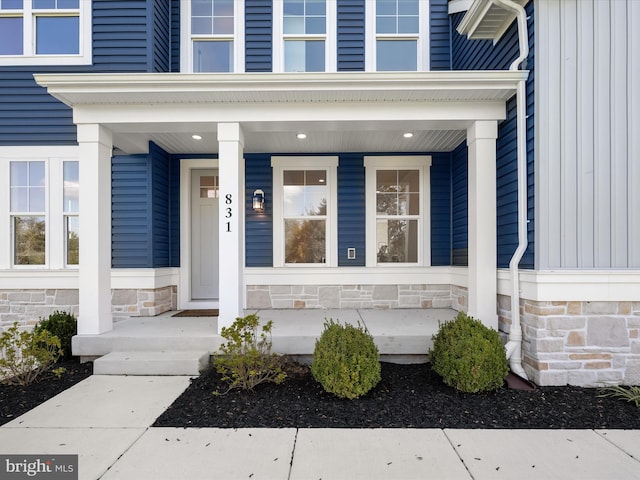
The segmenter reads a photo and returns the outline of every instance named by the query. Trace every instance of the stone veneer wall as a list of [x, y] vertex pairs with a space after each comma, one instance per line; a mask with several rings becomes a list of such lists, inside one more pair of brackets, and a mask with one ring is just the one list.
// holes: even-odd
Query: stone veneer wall
[[[520, 303], [521, 320], [523, 327], [523, 366], [530, 379], [539, 385], [558, 385], [601, 386], [603, 382], [632, 385], [640, 385], [640, 302], [541, 302], [522, 299]], [[511, 323], [510, 297], [500, 295], [498, 301], [500, 329], [508, 333]]]
[[[0, 328], [10, 325], [17, 321], [25, 326], [36, 325], [41, 318], [45, 318], [55, 311], [66, 311], [78, 316], [78, 289], [24, 289], [22, 290], [6, 290], [0, 291]], [[153, 316], [171, 310], [175, 310], [177, 306], [177, 286], [170, 286], [156, 289], [122, 290], [112, 290], [112, 310], [115, 321], [134, 316]]]
[[371, 308], [386, 309], [409, 308], [451, 308], [455, 304], [466, 304], [466, 289], [461, 289], [447, 285], [402, 284], [401, 285], [247, 285], [247, 308], [252, 309], [292, 309], [311, 309], [316, 308], [339, 309], [360, 309]]

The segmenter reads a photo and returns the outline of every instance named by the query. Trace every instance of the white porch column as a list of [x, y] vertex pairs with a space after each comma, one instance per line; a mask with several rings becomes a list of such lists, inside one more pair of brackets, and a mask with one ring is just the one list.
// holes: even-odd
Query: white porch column
[[236, 123], [220, 123], [218, 127], [220, 197], [219, 206], [219, 217], [220, 221], [219, 234], [219, 308], [218, 331], [225, 326], [230, 326], [236, 318], [243, 315], [243, 279], [244, 257], [244, 210], [245, 206], [244, 191], [244, 160], [243, 156], [244, 140], [240, 124]]
[[468, 159], [468, 314], [480, 320], [486, 325], [497, 330], [498, 326], [497, 307], [497, 240], [496, 215], [497, 211], [496, 200], [496, 153], [497, 121], [477, 121], [467, 129]]
[[98, 124], [80, 124], [77, 128], [77, 136], [79, 144], [79, 236], [80, 240], [79, 265], [79, 307], [78, 334], [98, 334], [112, 330], [113, 326], [111, 308], [111, 172], [112, 136], [110, 131]]

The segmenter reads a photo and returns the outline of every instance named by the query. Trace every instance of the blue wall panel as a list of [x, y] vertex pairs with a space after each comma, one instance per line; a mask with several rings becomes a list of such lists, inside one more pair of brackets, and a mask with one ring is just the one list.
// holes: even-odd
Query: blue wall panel
[[153, 0], [153, 9], [148, 11], [152, 21], [147, 24], [154, 26], [153, 30], [147, 32], [150, 38], [150, 47], [152, 50], [152, 63], [150, 71], [157, 72], [169, 72], [171, 68], [171, 1], [163, 0]]
[[150, 211], [151, 203], [149, 169], [149, 156], [145, 154], [135, 155], [115, 156], [112, 160], [112, 264], [113, 268], [146, 268], [152, 266], [151, 225]]
[[430, 47], [430, 70], [451, 70], [451, 40], [450, 21], [448, 11], [448, 0], [430, 0], [430, 37], [429, 41]]
[[152, 237], [152, 266], [156, 268], [172, 266], [171, 251], [171, 176], [171, 155], [151, 141], [149, 148], [149, 152], [151, 176], [151, 208], [150, 212]]
[[452, 201], [451, 205], [452, 217], [452, 265], [464, 266], [468, 264], [468, 163], [467, 159], [468, 151], [467, 146], [465, 141], [452, 152]]
[[[498, 230], [498, 267], [506, 268], [518, 244], [517, 225], [517, 169], [515, 96], [507, 104], [508, 118], [499, 125], [499, 137], [497, 143], [497, 192], [498, 214], [497, 220]], [[507, 69], [519, 54], [517, 28], [515, 21], [496, 45], [490, 40], [470, 40], [458, 34], [453, 33], [452, 52], [453, 69], [465, 70], [470, 69]], [[527, 4], [530, 55], [523, 66], [531, 72], [526, 83], [527, 101], [527, 133], [528, 221], [528, 247], [520, 264], [520, 268], [534, 268], [534, 193], [534, 36], [534, 22], [533, 1]], [[452, 15], [452, 32], [456, 29], [464, 14]], [[454, 216], [454, 223], [460, 221]]]
[[365, 0], [338, 0], [337, 5], [337, 67], [338, 71], [365, 71]]
[[245, 72], [272, 72], [272, 19], [273, 13], [272, 0], [245, 0]]
[[[75, 126], [72, 121], [72, 114], [70, 109], [47, 94], [45, 89], [37, 86], [33, 78], [33, 73], [129, 72], [147, 72], [155, 64], [158, 68], [168, 62], [161, 58], [167, 52], [163, 47], [156, 50], [159, 41], [149, 43], [147, 24], [153, 3], [142, 0], [93, 0], [93, 18], [92, 22], [93, 38], [93, 65], [79, 66], [0, 66], [0, 145], [72, 145], [77, 143]], [[159, 6], [163, 4], [163, 0], [156, 0]], [[157, 11], [162, 14], [164, 6]]]
[[452, 155], [449, 153], [436, 153], [432, 155], [431, 178], [431, 210], [430, 214], [431, 228], [431, 264], [435, 266], [451, 265], [451, 253], [452, 249], [451, 238], [451, 203], [452, 199], [451, 190], [451, 161]]
[[180, 24], [180, 0], [171, 0], [171, 16], [170, 20], [171, 30], [171, 46], [170, 44], [171, 52], [171, 60], [170, 64], [171, 72], [179, 72], [181, 59], [180, 54], [180, 35], [181, 31]]
[[[273, 183], [270, 154], [245, 154], [245, 190], [246, 194], [245, 203], [245, 263], [247, 267], [268, 267], [273, 266]], [[265, 213], [255, 213], [252, 207], [252, 194], [257, 189], [262, 189], [265, 193]]]
[[[338, 198], [338, 266], [365, 266], [366, 261], [365, 210], [365, 172], [362, 154], [341, 154], [339, 158], [337, 194]], [[347, 256], [347, 248], [356, 248], [356, 258], [350, 260]]]

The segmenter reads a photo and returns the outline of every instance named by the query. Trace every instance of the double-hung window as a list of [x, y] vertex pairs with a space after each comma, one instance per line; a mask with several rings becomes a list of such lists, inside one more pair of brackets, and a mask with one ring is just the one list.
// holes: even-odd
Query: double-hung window
[[243, 58], [240, 42], [243, 16], [243, 0], [192, 0], [185, 2], [181, 2], [182, 7], [183, 51], [183, 71], [220, 73], [240, 71]]
[[66, 266], [77, 266], [79, 263], [79, 173], [77, 161], [63, 161], [63, 217], [65, 244], [64, 249], [64, 262]]
[[272, 157], [274, 179], [274, 266], [296, 265], [309, 266], [336, 266], [337, 262], [336, 247], [337, 243], [336, 212], [336, 198], [337, 194], [336, 179], [337, 157]]
[[11, 220], [13, 261], [13, 265], [46, 265], [46, 174], [44, 161], [17, 161], [10, 164], [10, 214]]
[[429, 265], [430, 261], [429, 195], [430, 173], [430, 156], [399, 156], [397, 157], [365, 157], [367, 197], [367, 266], [400, 264], [417, 265]]
[[294, 72], [321, 72], [335, 70], [335, 60], [336, 0], [280, 0], [274, 3], [274, 17], [279, 19], [274, 25], [275, 64], [275, 71]]
[[83, 0], [0, 0], [0, 65], [13, 65], [28, 64], [32, 65], [55, 64], [91, 64], [91, 2]]
[[368, 70], [383, 71], [419, 71], [428, 69], [428, 31], [428, 1], [422, 0], [373, 0], [367, 3], [368, 9]]

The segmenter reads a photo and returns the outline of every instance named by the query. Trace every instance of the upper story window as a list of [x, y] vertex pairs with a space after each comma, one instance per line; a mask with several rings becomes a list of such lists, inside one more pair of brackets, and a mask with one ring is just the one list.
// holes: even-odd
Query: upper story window
[[0, 65], [41, 65], [86, 64], [91, 63], [91, 2], [79, 0], [0, 0]]
[[181, 2], [182, 8], [181, 14], [183, 19], [182, 28], [183, 33], [182, 42], [182, 70], [190, 72], [215, 72], [219, 73], [241, 71], [243, 60], [242, 23], [244, 19], [243, 8], [244, 2], [240, 0], [192, 0], [185, 2]]
[[274, 22], [274, 71], [295, 72], [320, 72], [336, 70], [335, 40], [336, 36], [336, 0], [282, 0], [274, 3], [274, 18], [281, 20]]
[[367, 3], [369, 7], [368, 14], [367, 70], [384, 71], [419, 71], [428, 69], [428, 0], [373, 0]]

